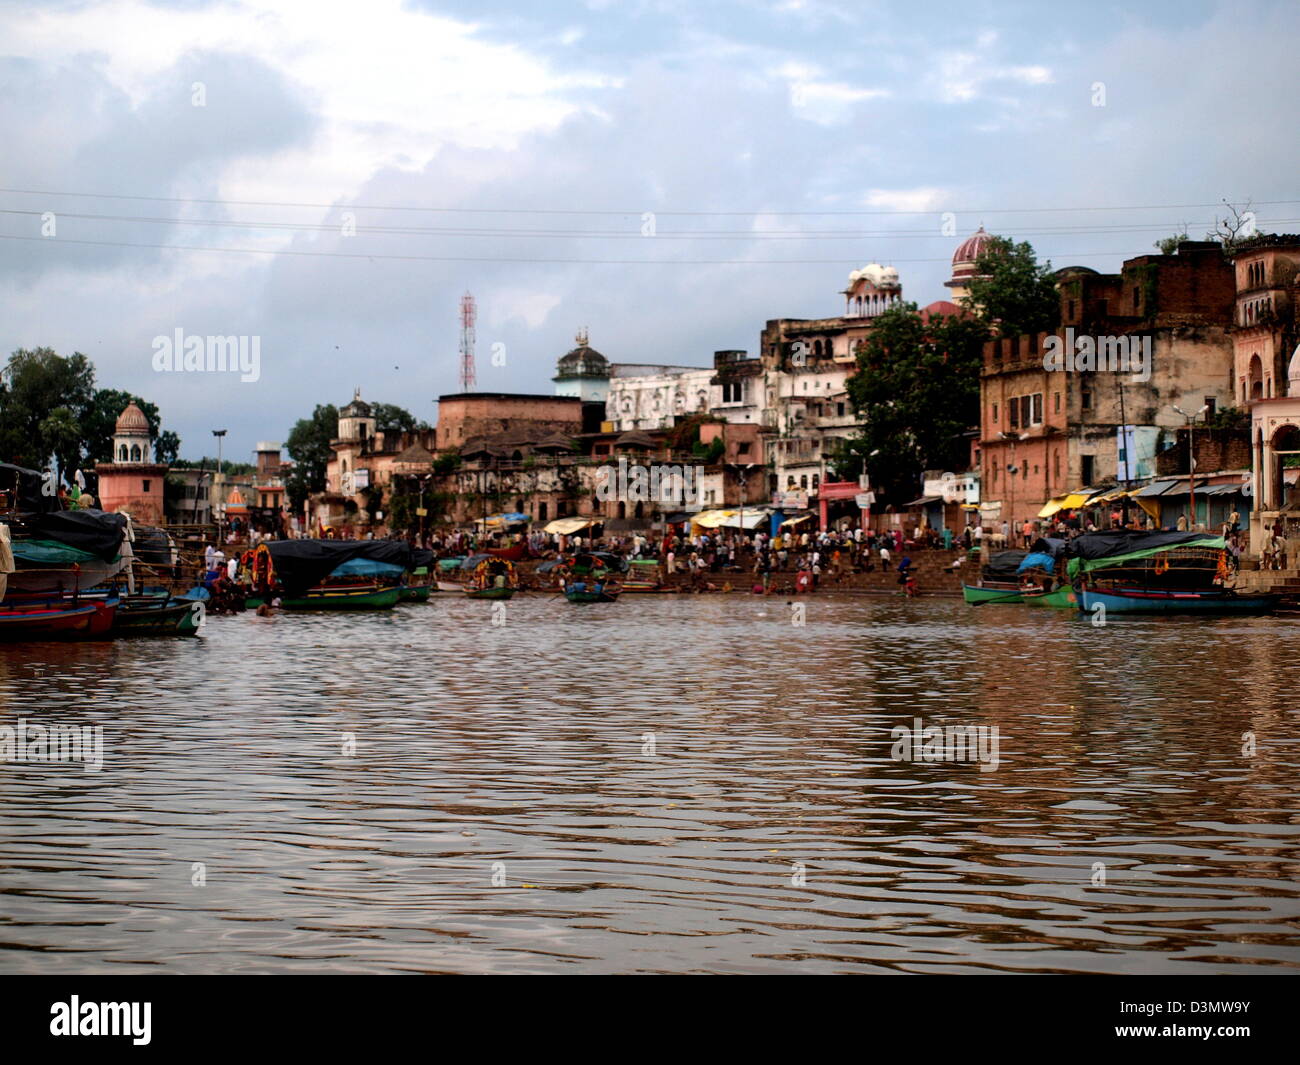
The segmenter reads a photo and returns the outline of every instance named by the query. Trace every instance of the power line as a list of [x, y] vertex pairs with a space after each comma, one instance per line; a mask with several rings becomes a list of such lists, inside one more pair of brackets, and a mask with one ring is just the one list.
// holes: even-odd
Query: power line
[[[323, 209], [424, 212], [432, 213], [639, 216], [646, 213], [669, 217], [779, 217], [940, 215], [945, 213], [987, 215], [1150, 210], [1218, 209], [1224, 206], [1224, 201], [1210, 203], [1059, 207], [957, 208], [829, 210], [779, 211], [762, 209], [747, 211], [686, 211], [663, 209], [648, 210], [644, 207], [622, 210], [496, 207], [436, 207], [407, 205], [349, 204], [172, 197], [7, 188], [0, 187], [0, 193], [71, 198], [85, 198], [167, 203]], [[1282, 206], [1300, 203], [1300, 199], [1251, 203], [1252, 207]]]
[[[793, 240], [930, 239], [952, 241], [954, 236], [928, 228], [923, 230], [688, 230], [655, 232], [653, 239], [676, 240]], [[507, 237], [573, 239], [648, 239], [638, 231], [611, 230], [494, 229], [426, 226], [357, 226], [353, 232], [382, 235], [429, 235], [449, 237]], [[57, 216], [62, 219], [273, 231], [339, 233], [341, 228], [338, 223], [199, 219], [171, 216], [142, 216], [56, 211]], [[1132, 233], [1165, 232], [1187, 226], [1214, 228], [1215, 220], [1189, 224], [1186, 220], [1119, 224], [1044, 226], [1015, 233], [1020, 237], [1032, 237], [1097, 233]], [[41, 218], [45, 212], [33, 209], [0, 209], [0, 215]], [[1300, 222], [1300, 218], [1268, 218], [1266, 224], [1281, 225]]]
[[[511, 256], [443, 256], [375, 253], [217, 247], [173, 244], [124, 242], [0, 234], [0, 239], [42, 243], [48, 245], [75, 245], [260, 255], [427, 262], [471, 262], [537, 264], [636, 265], [860, 265], [861, 258], [843, 259], [647, 259], [538, 258]], [[1057, 252], [1059, 258], [1132, 257], [1130, 251], [1086, 252]], [[932, 257], [890, 259], [891, 263], [951, 263], [951, 255]]]

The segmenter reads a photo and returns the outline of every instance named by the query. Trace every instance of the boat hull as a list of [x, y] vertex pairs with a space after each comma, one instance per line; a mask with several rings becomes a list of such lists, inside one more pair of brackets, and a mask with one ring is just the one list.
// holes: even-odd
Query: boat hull
[[419, 602], [427, 602], [433, 589], [431, 585], [426, 585], [404, 586], [400, 588], [400, 601]]
[[92, 638], [109, 634], [118, 605], [117, 599], [70, 606], [48, 604], [0, 608], [0, 640], [15, 641]]
[[605, 602], [615, 602], [620, 592], [597, 592], [565, 590], [564, 594], [569, 603], [579, 604]]
[[125, 604], [119, 607], [113, 621], [112, 632], [114, 636], [183, 636], [196, 635], [204, 619], [205, 606], [200, 600], [171, 599], [158, 604], [138, 605]]
[[332, 590], [309, 592], [306, 596], [282, 598], [280, 605], [281, 609], [306, 611], [323, 610], [354, 610], [387, 609], [394, 607], [400, 599], [401, 590], [399, 586], [392, 586], [384, 589], [356, 591]]
[[514, 588], [505, 588], [465, 589], [466, 596], [471, 599], [504, 600], [510, 599], [516, 593]]
[[1145, 591], [1081, 589], [1078, 596], [1080, 610], [1090, 612], [1100, 605], [1108, 613], [1243, 615], [1272, 613], [1279, 598], [1271, 595], [1240, 596], [1223, 592], [1171, 591]]
[[446, 592], [459, 593], [465, 590], [465, 583], [440, 579], [435, 582], [439, 592]]
[[992, 603], [1011, 605], [1023, 602], [1023, 595], [1018, 589], [990, 588], [962, 584], [964, 602], [969, 604]]
[[1070, 585], [1061, 585], [1049, 593], [1028, 595], [1021, 597], [1024, 604], [1031, 607], [1063, 609], [1078, 609], [1078, 595]]

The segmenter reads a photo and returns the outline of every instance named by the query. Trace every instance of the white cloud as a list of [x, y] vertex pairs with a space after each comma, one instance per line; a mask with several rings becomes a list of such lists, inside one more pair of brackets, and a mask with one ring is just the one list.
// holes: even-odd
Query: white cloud
[[864, 206], [881, 209], [901, 211], [923, 211], [940, 210], [944, 201], [951, 202], [951, 194], [943, 189], [932, 187], [918, 187], [909, 189], [871, 189], [862, 199]]

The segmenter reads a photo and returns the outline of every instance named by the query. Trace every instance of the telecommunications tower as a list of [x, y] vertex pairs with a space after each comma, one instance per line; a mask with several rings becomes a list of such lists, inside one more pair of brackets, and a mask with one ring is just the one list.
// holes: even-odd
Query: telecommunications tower
[[463, 394], [476, 390], [476, 378], [474, 354], [476, 307], [474, 297], [467, 291], [460, 300], [461, 325], [460, 354], [461, 358], [460, 379], [460, 389]]

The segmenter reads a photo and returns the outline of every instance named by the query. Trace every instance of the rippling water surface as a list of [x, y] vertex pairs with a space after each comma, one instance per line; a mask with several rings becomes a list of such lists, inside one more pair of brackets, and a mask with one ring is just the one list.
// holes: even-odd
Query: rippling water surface
[[[0, 763], [0, 971], [35, 973], [345, 971], [396, 972], [1294, 972], [1300, 964], [1300, 736], [1295, 681], [1300, 622], [1283, 619], [1116, 619], [1103, 629], [1066, 613], [928, 599], [814, 596], [800, 628], [783, 600], [745, 596], [643, 597], [583, 608], [538, 595], [511, 600], [503, 626], [492, 625], [492, 604], [445, 595], [387, 613], [211, 618], [199, 639], [0, 646], [0, 720], [104, 726], [104, 770], [64, 764]], [[891, 728], [921, 717], [926, 725], [998, 725], [1001, 764], [991, 773], [970, 764], [891, 761]]]

